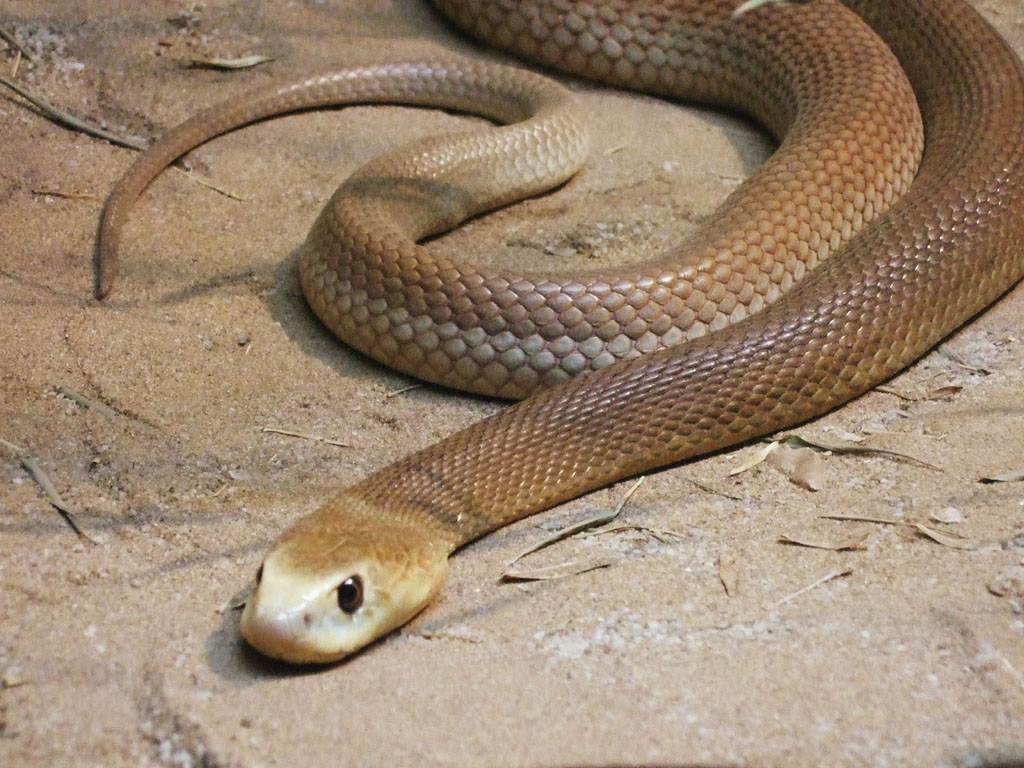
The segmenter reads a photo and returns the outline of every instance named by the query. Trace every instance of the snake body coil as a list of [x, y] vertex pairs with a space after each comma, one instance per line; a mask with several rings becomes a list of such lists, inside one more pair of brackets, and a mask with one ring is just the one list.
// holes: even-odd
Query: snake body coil
[[779, 151], [726, 202], [716, 220], [655, 264], [575, 275], [501, 275], [434, 257], [416, 241], [488, 208], [549, 187], [570, 177], [586, 156], [586, 130], [566, 92], [538, 76], [458, 60], [362, 68], [235, 100], [184, 123], [141, 157], [112, 194], [101, 225], [99, 290], [108, 289], [119, 230], [135, 197], [168, 162], [202, 141], [239, 125], [282, 111], [344, 101], [414, 101], [480, 112], [510, 126], [427, 142], [370, 163], [342, 185], [319, 217], [301, 250], [302, 285], [316, 314], [345, 341], [405, 372], [480, 392], [529, 399], [359, 481], [284, 532], [261, 567], [258, 585], [242, 617], [242, 635], [264, 653], [297, 662], [338, 659], [407, 621], [441, 588], [450, 552], [490, 530], [618, 479], [774, 431], [836, 407], [897, 372], [1010, 288], [1024, 273], [1024, 77], [1019, 60], [991, 28], [961, 0], [848, 0], [844, 2], [884, 38], [895, 58], [851, 14], [830, 0], [758, 9], [733, 19], [727, 0], [637, 3], [621, 1], [436, 2], [467, 31], [538, 61], [590, 77], [675, 97], [699, 99], [749, 111], [781, 139]]

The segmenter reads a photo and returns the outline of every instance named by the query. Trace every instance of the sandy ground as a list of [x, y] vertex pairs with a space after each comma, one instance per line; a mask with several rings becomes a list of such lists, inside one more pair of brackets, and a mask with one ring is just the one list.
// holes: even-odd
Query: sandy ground
[[[811, 493], [768, 464], [729, 476], [761, 448], [756, 445], [654, 474], [632, 495], [621, 518], [633, 528], [559, 544], [520, 566], [607, 564], [557, 581], [499, 584], [507, 560], [551, 530], [612, 508], [627, 490], [622, 483], [501, 531], [459, 553], [442, 597], [410, 626], [341, 666], [300, 672], [264, 661], [241, 645], [237, 611], [218, 611], [247, 582], [274, 534], [337, 487], [502, 406], [425, 386], [390, 397], [411, 382], [337, 345], [307, 310], [297, 285], [292, 254], [333, 186], [361, 162], [408, 139], [458, 128], [471, 118], [403, 108], [363, 107], [283, 118], [215, 141], [190, 156], [197, 171], [245, 197], [236, 201], [170, 171], [137, 204], [124, 242], [124, 268], [115, 298], [105, 307], [90, 302], [92, 248], [101, 202], [134, 153], [52, 125], [11, 94], [0, 95], [0, 437], [34, 455], [96, 544], [75, 536], [10, 449], [0, 448], [0, 759], [3, 765], [515, 765], [733, 763], [739, 765], [970, 765], [1024, 755], [1024, 483], [982, 484], [978, 478], [1024, 467], [1023, 287], [948, 341], [966, 365], [936, 352], [891, 383], [896, 394], [875, 392], [799, 431], [830, 443], [850, 438], [917, 457], [935, 467], [879, 456], [825, 456], [818, 491]], [[497, 57], [460, 38], [423, 3], [404, 0], [190, 3], [11, 0], [0, 16], [36, 56], [18, 79], [56, 104], [122, 132], [151, 138], [196, 110], [249, 86], [324, 70], [366, 50], [387, 59], [425, 41], [474, 55]], [[772, 148], [762, 133], [741, 120], [574, 82], [597, 127], [596, 155], [581, 176], [555, 194], [501, 211], [442, 239], [437, 247], [507, 264], [610, 263], [650, 256], [706, 215]], [[984, 0], [980, 10], [1024, 53], [1024, 11], [1017, 0]], [[185, 68], [190, 57], [266, 53], [276, 61], [229, 74]], [[347, 447], [260, 431], [268, 426], [332, 438]], [[898, 525], [821, 519], [826, 512], [897, 521]], [[781, 543], [782, 537], [855, 549], [839, 551]], [[107, 408], [77, 405], [60, 388], [82, 394]]]

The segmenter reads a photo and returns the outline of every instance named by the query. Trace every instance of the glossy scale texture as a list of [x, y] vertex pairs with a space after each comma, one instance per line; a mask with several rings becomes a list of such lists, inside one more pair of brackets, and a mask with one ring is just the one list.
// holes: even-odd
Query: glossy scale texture
[[[119, 230], [132, 201], [164, 165], [203, 140], [263, 116], [327, 103], [388, 100], [452, 106], [516, 124], [427, 142], [370, 163], [341, 186], [317, 221], [301, 251], [302, 285], [317, 314], [346, 341], [404, 371], [481, 392], [529, 399], [368, 476], [286, 530], [268, 556], [262, 582], [243, 614], [243, 635], [261, 651], [297, 662], [337, 659], [404, 621], [436, 593], [448, 553], [486, 532], [607, 483], [790, 426], [842, 404], [902, 369], [1013, 286], [1024, 273], [1024, 79], [1020, 62], [994, 31], [962, 0], [849, 0], [846, 4], [884, 37], [910, 82], [868, 31], [833, 1], [764, 7], [732, 20], [733, 2], [572, 3], [562, 0], [463, 2], [436, 2], [471, 33], [543, 63], [609, 82], [747, 110], [781, 138], [780, 149], [696, 236], [653, 264], [581, 275], [500, 275], [435, 258], [415, 241], [492, 206], [565, 180], [586, 156], [586, 135], [569, 95], [537, 76], [463, 61], [413, 62], [315, 78], [294, 87], [244, 96], [181, 125], [141, 158], [112, 194], [101, 227], [99, 290], [108, 289]], [[386, 599], [414, 583], [423, 597], [396, 607], [366, 606], [378, 624], [355, 635], [323, 621], [338, 583], [353, 574], [373, 579], [366, 592]], [[921, 138], [914, 97], [923, 119], [924, 153], [914, 177]]]

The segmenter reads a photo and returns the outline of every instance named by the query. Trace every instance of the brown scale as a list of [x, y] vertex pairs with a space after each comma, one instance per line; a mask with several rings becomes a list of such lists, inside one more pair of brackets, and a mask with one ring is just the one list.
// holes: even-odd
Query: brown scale
[[570, 177], [586, 156], [586, 133], [570, 95], [539, 76], [455, 59], [378, 66], [240, 97], [181, 125], [140, 158], [111, 195], [101, 223], [97, 292], [110, 289], [119, 231], [136, 196], [165, 165], [198, 143], [252, 120], [295, 109], [355, 101], [399, 101], [466, 109], [513, 125], [427, 141], [370, 163], [339, 188], [302, 247], [302, 285], [315, 312], [344, 340], [396, 367], [436, 381], [499, 395], [530, 398], [355, 483], [283, 533], [261, 568], [262, 580], [242, 616], [242, 634], [261, 651], [297, 662], [338, 659], [409, 619], [440, 587], [448, 554], [468, 541], [526, 515], [624, 477], [776, 431], [834, 408], [898, 372], [1009, 289], [1024, 274], [1024, 70], [1007, 45], [963, 0], [847, 0], [885, 39], [895, 58], [839, 5], [828, 0], [763, 8], [731, 20], [732, 2], [635, 3], [622, 0], [436, 3], [465, 29], [541, 63], [621, 85], [743, 109], [761, 120], [782, 142], [777, 153], [725, 202], [718, 218], [656, 263], [580, 274], [500, 275], [434, 257], [415, 241], [495, 205], [550, 187]]

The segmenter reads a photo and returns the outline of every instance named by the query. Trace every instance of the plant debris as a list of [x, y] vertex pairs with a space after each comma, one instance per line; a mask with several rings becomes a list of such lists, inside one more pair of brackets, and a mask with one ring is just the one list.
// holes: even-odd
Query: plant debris
[[727, 596], [735, 596], [738, 592], [738, 578], [735, 568], [735, 561], [731, 554], [724, 551], [719, 553], [717, 562], [719, 579]]
[[109, 142], [116, 145], [141, 151], [147, 149], [148, 143], [139, 137], [124, 137], [112, 133], [78, 118], [53, 106], [41, 98], [30, 93], [19, 85], [0, 75], [0, 83], [18, 94], [31, 103], [52, 121], [71, 129]]
[[[42, 112], [45, 117], [58, 124], [75, 131], [107, 141], [114, 145], [139, 151], [145, 151], [150, 143], [139, 137], [126, 137], [113, 133], [56, 108], [41, 98], [30, 93], [16, 83], [0, 76], [0, 83], [19, 94]], [[177, 165], [171, 165], [174, 169], [188, 178], [210, 189], [237, 201], [247, 202], [246, 198], [222, 187], [199, 175], [185, 170]], [[43, 194], [59, 194], [45, 191]], [[75, 195], [69, 194], [62, 196], [71, 197]]]
[[603, 559], [598, 561], [587, 563], [578, 561], [563, 563], [557, 565], [541, 567], [533, 570], [506, 570], [501, 576], [501, 581], [508, 582], [550, 581], [578, 575], [614, 565], [616, 560]]
[[69, 191], [65, 191], [53, 189], [37, 188], [30, 189], [31, 194], [39, 196], [52, 197], [73, 200], [80, 200], [99, 201], [100, 199], [97, 195], [85, 192]]
[[[627, 491], [616, 507], [610, 512], [602, 513], [565, 528], [554, 533], [528, 548], [507, 563], [507, 567], [510, 567], [525, 557], [562, 540], [575, 535], [581, 532], [607, 524], [616, 519], [629, 499], [639, 487], [646, 477], [641, 475]], [[506, 571], [502, 578], [509, 573]]]
[[612, 527], [582, 532], [580, 535], [584, 537], [593, 537], [607, 534], [620, 533], [626, 531], [636, 531], [640, 533], [646, 534], [656, 539], [662, 543], [668, 543], [674, 539], [679, 540], [687, 538], [684, 534], [678, 532], [665, 529], [659, 529], [639, 524], [623, 524]]
[[744, 472], [764, 462], [772, 452], [776, 450], [779, 444], [779, 441], [772, 441], [760, 449], [749, 458], [729, 471], [729, 476], [735, 476]]
[[4, 28], [0, 26], [0, 38], [12, 48], [18, 52], [22, 56], [29, 61], [35, 61], [29, 50], [18, 41], [15, 35]]
[[919, 533], [937, 543], [951, 548], [963, 550], [972, 550], [977, 547], [977, 543], [962, 535], [949, 532], [940, 531], [920, 523], [913, 524], [913, 527]]
[[947, 385], [933, 389], [922, 395], [912, 395], [888, 386], [880, 386], [875, 388], [875, 391], [886, 393], [908, 402], [917, 402], [930, 401], [949, 398], [963, 390], [963, 386], [955, 385]]
[[189, 66], [195, 68], [206, 68], [224, 70], [234, 70], [250, 68], [266, 62], [274, 61], [274, 57], [258, 54], [255, 54], [237, 58], [194, 58], [190, 60]]
[[849, 538], [836, 543], [817, 541], [794, 537], [784, 534], [780, 535], [778, 539], [779, 542], [796, 546], [833, 551], [846, 551], [861, 550], [865, 549], [864, 544], [871, 534], [867, 533], [862, 535]]
[[734, 501], [743, 501], [743, 498], [738, 496], [721, 491], [699, 481], [689, 478], [684, 478], [690, 483], [702, 491], [728, 499]]
[[484, 641], [482, 638], [476, 635], [465, 625], [461, 625], [456, 627], [426, 628], [412, 634], [424, 639], [431, 640], [447, 640], [458, 641], [473, 644], [478, 644]]
[[820, 454], [810, 449], [802, 447], [796, 448], [786, 444], [781, 444], [766, 458], [769, 464], [785, 474], [789, 480], [798, 486], [813, 492], [820, 490], [824, 483], [825, 467]]
[[803, 588], [775, 602], [765, 606], [765, 610], [772, 610], [821, 585], [838, 578], [842, 578], [853, 574], [853, 569], [836, 570], [829, 573]]
[[980, 478], [978, 482], [989, 484], [993, 483], [1014, 482], [1024, 481], [1024, 468], [1019, 469], [1004, 473]]
[[820, 451], [826, 451], [841, 455], [848, 454], [878, 455], [908, 461], [932, 470], [941, 471], [939, 467], [923, 460], [910, 455], [891, 450], [858, 445], [852, 445], [832, 444], [806, 438], [796, 434], [787, 434], [776, 439], [776, 442], [794, 446], [805, 447]]
[[929, 515], [930, 519], [936, 522], [946, 524], [956, 524], [964, 522], [963, 514], [956, 508], [951, 506], [947, 506], [942, 509], [934, 512]]
[[991, 371], [980, 366], [975, 365], [971, 363], [950, 348], [948, 344], [940, 344], [937, 351], [957, 366], [971, 373], [983, 376], [989, 376]]
[[819, 516], [819, 518], [843, 521], [863, 522], [908, 528], [929, 539], [944, 546], [964, 550], [972, 550], [977, 548], [978, 543], [963, 535], [951, 532], [941, 531], [923, 524], [906, 521], [864, 516], [857, 516], [829, 514]]
[[99, 543], [87, 534], [77, 521], [76, 516], [69, 504], [60, 496], [50, 479], [38, 463], [36, 459], [28, 454], [27, 450], [0, 438], [0, 444], [12, 452], [19, 461], [24, 469], [31, 474], [41, 489], [48, 502], [55, 508], [77, 535], [93, 544]]
[[245, 606], [252, 594], [255, 588], [255, 581], [251, 580], [240, 589], [222, 605], [215, 611], [217, 615], [221, 615], [229, 611], [240, 610]]
[[414, 383], [395, 390], [390, 391], [385, 394], [385, 399], [387, 399], [425, 386], [421, 383]]
[[116, 410], [105, 404], [97, 400], [85, 396], [63, 385], [55, 385], [54, 390], [61, 396], [75, 403], [80, 406], [97, 412], [108, 417], [112, 417], [120, 415]]
[[348, 443], [316, 435], [290, 430], [267, 426], [263, 426], [259, 428], [262, 433], [269, 433], [298, 438], [343, 448], [352, 447]]

